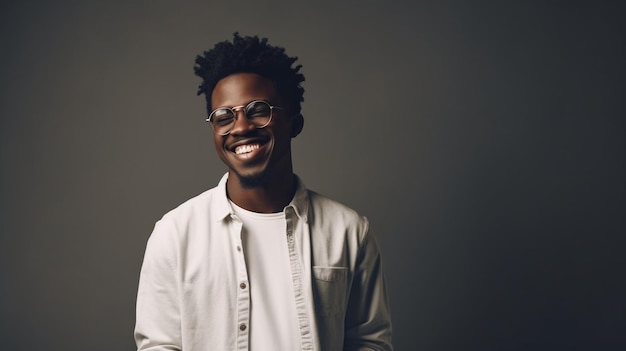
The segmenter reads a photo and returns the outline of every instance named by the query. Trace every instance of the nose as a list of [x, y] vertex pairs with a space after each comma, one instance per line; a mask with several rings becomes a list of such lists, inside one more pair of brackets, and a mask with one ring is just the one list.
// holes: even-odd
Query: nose
[[234, 107], [233, 110], [235, 114], [235, 119], [234, 124], [229, 134], [238, 135], [242, 135], [248, 133], [253, 130], [257, 128], [250, 122], [245, 114], [243, 107]]

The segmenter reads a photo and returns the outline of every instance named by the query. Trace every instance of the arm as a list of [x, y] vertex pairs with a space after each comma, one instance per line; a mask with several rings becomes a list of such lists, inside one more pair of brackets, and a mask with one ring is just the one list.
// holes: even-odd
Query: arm
[[176, 281], [175, 248], [172, 232], [167, 230], [162, 222], [158, 222], [148, 242], [140, 275], [137, 300], [136, 313], [135, 340], [139, 350], [162, 351], [178, 351], [182, 349], [180, 321], [180, 312], [177, 279]]
[[372, 350], [389, 351], [393, 350], [391, 339], [392, 331], [390, 313], [379, 248], [372, 234], [368, 232], [368, 227], [366, 224], [364, 237], [361, 246], [349, 297], [345, 323], [345, 333], [344, 350]]

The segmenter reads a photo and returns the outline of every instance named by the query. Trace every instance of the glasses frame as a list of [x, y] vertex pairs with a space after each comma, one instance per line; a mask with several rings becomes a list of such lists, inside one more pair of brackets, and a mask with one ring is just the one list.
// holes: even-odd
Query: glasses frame
[[[247, 105], [242, 105], [230, 107], [219, 107], [213, 110], [206, 119], [206, 122], [208, 122], [215, 133], [219, 135], [224, 136], [228, 135], [232, 130], [237, 122], [238, 116], [237, 111], [241, 111], [244, 115], [249, 123], [253, 125], [258, 129], [265, 128], [272, 121], [274, 109], [285, 110], [281, 107], [272, 105], [267, 101], [263, 100], [253, 100], [246, 104]], [[263, 103], [270, 107], [270, 111], [269, 118], [265, 124], [261, 125], [256, 125], [248, 116], [246, 111], [248, 107], [256, 103]], [[212, 121], [216, 111], [224, 109], [229, 110], [233, 114], [234, 118], [232, 124], [228, 130], [224, 133], [218, 133]]]

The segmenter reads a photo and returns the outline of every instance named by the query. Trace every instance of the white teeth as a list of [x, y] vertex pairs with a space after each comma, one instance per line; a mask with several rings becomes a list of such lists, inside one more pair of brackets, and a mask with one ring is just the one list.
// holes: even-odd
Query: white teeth
[[258, 144], [249, 144], [247, 145], [242, 145], [235, 148], [235, 153], [238, 154], [248, 153], [259, 148], [261, 146]]

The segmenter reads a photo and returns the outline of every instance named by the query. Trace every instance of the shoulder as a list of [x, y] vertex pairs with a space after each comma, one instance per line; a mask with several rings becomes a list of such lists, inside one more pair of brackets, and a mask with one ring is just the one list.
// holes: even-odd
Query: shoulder
[[159, 238], [167, 240], [179, 240], [183, 237], [206, 229], [207, 225], [215, 218], [223, 212], [228, 210], [224, 210], [220, 205], [219, 188], [212, 188], [182, 203], [166, 213], [156, 222], [154, 230], [151, 236], [153, 240], [159, 240]]
[[317, 211], [327, 212], [331, 212], [339, 214], [343, 216], [355, 218], [362, 217], [357, 211], [339, 201], [330, 198], [324, 195], [318, 193], [312, 190], [307, 189], [309, 199], [312, 207]]
[[210, 213], [210, 208], [216, 193], [217, 188], [213, 188], [203, 192], [198, 195], [187, 200], [177, 206], [164, 214], [160, 220], [161, 221], [176, 221], [188, 219], [201, 213], [207, 214]]
[[361, 236], [366, 234], [369, 228], [369, 222], [367, 218], [352, 208], [338, 201], [325, 196], [311, 190], [307, 190], [311, 208], [310, 219], [313, 224], [326, 228], [330, 227], [336, 230], [342, 229], [347, 232], [357, 233]]

